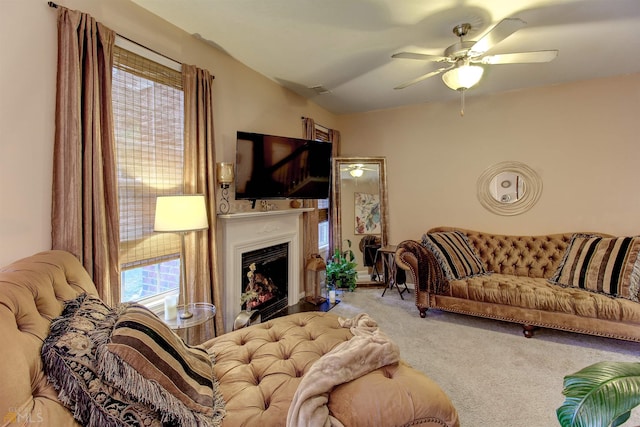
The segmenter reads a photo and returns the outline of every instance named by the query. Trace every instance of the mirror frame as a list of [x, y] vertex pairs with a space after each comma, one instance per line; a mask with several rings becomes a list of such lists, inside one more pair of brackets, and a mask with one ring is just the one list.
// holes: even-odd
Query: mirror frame
[[[341, 180], [340, 169], [342, 165], [355, 163], [370, 164], [377, 164], [380, 172], [379, 181], [380, 200], [381, 242], [382, 246], [387, 245], [389, 229], [388, 204], [386, 168], [386, 157], [334, 157], [332, 160], [332, 186], [331, 195], [332, 199], [331, 210], [332, 244], [331, 252], [337, 247], [342, 248], [342, 231], [341, 198]], [[355, 244], [357, 246], [358, 242], [352, 242], [352, 250]]]
[[[496, 214], [508, 216], [521, 214], [531, 209], [540, 198], [542, 191], [542, 181], [539, 175], [531, 168], [523, 163], [515, 161], [506, 161], [491, 166], [484, 171], [477, 181], [477, 197], [481, 204], [488, 210]], [[523, 196], [514, 202], [506, 203], [496, 200], [492, 195], [490, 191], [490, 186], [491, 182], [496, 176], [503, 172], [510, 172], [515, 173], [523, 177], [524, 181], [525, 189]]]

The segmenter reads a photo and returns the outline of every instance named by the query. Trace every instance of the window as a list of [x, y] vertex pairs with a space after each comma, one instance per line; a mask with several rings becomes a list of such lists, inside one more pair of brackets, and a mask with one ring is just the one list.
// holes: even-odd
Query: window
[[[329, 199], [318, 200], [318, 212], [319, 216], [318, 221], [318, 241], [319, 251], [321, 254], [329, 252]], [[329, 130], [322, 126], [315, 124], [315, 130], [316, 140], [330, 143], [329, 136]]]
[[318, 242], [319, 248], [322, 252], [325, 248], [328, 249], [329, 241], [329, 223], [327, 215], [329, 207], [329, 199], [318, 200], [319, 220], [318, 226], [319, 228], [319, 237]]
[[[171, 233], [154, 233], [155, 200], [158, 195], [182, 194], [183, 188], [183, 168], [184, 146], [183, 138], [184, 110], [182, 79], [178, 64], [170, 67], [155, 61], [159, 56], [119, 38], [114, 49], [113, 82], [112, 92], [117, 161], [117, 173], [119, 189], [120, 231], [121, 301], [140, 301], [179, 289], [180, 271], [180, 243], [178, 235]], [[165, 57], [158, 60], [166, 63]]]

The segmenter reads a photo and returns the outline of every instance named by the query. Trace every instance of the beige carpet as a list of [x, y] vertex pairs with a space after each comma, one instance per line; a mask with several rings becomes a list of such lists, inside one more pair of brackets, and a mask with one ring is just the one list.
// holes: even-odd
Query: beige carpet
[[[415, 304], [413, 290], [402, 302], [396, 290], [388, 290], [382, 298], [382, 289], [359, 288], [353, 293], [345, 293], [339, 296], [341, 302], [330, 312], [346, 318], [364, 311], [377, 321], [382, 329], [399, 345], [403, 359], [438, 382], [457, 408], [462, 427], [546, 427], [559, 426], [555, 412], [564, 400], [562, 393], [563, 377], [593, 363], [604, 360], [619, 361], [639, 361], [640, 344], [545, 329], [538, 330], [533, 338], [525, 339], [520, 325], [432, 310], [428, 310], [427, 319], [420, 318]], [[625, 427], [640, 426], [640, 412], [636, 407]]]

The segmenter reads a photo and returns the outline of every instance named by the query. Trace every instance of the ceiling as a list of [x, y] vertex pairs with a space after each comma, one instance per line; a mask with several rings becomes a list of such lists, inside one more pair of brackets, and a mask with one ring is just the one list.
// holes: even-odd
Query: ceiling
[[[391, 59], [392, 54], [403, 51], [442, 55], [446, 47], [458, 41], [451, 29], [466, 21], [474, 26], [465, 40], [476, 40], [504, 18], [520, 18], [528, 24], [496, 45], [488, 54], [554, 49], [559, 49], [558, 57], [550, 63], [490, 65], [479, 84], [467, 91], [467, 97], [546, 85], [640, 72], [640, 0], [306, 0], [132, 0], [137, 4], [188, 32], [214, 45], [247, 66], [336, 114], [361, 112], [429, 102], [441, 102], [460, 98], [459, 94], [446, 87], [438, 75], [401, 90], [393, 90], [395, 86], [441, 67], [438, 63], [405, 59]], [[311, 88], [318, 85], [330, 92], [320, 95]]]

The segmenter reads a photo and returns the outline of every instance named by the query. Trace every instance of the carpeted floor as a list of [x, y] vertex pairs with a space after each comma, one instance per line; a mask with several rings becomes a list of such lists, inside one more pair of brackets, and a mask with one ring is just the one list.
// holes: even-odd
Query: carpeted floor
[[[521, 325], [431, 310], [425, 319], [420, 318], [415, 304], [413, 291], [401, 300], [396, 290], [390, 290], [381, 298], [382, 289], [370, 288], [358, 288], [355, 292], [339, 295], [340, 303], [330, 312], [345, 317], [351, 317], [364, 311], [377, 321], [381, 329], [399, 345], [403, 359], [435, 380], [449, 396], [458, 410], [462, 427], [548, 427], [559, 426], [555, 412], [564, 400], [562, 393], [563, 377], [598, 361], [640, 361], [640, 344], [545, 329], [538, 330], [532, 339], [523, 338]], [[640, 426], [640, 411], [636, 407], [625, 427]]]

